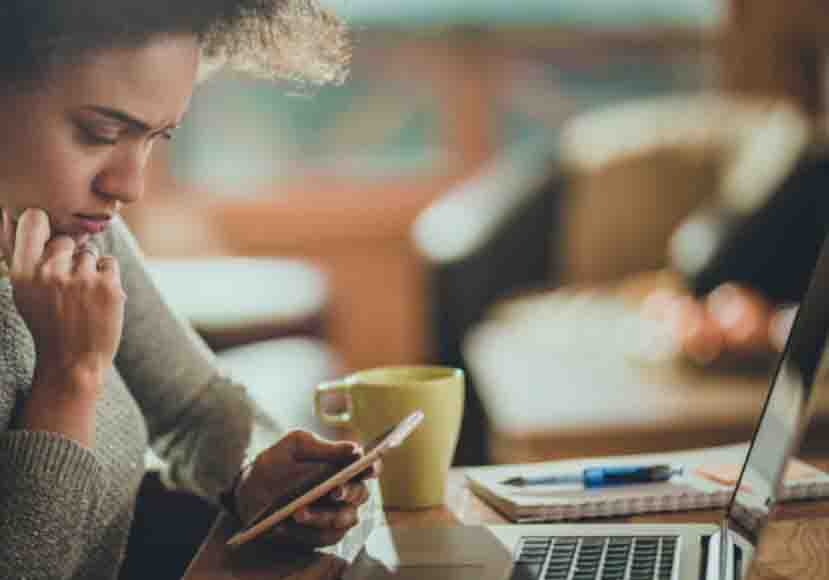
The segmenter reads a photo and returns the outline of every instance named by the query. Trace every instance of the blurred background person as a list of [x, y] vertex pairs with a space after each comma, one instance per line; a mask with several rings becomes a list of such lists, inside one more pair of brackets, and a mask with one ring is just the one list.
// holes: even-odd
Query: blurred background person
[[[602, 292], [635, 275], [664, 270], [688, 283], [670, 253], [671, 238], [684, 222], [731, 192], [755, 192], [758, 199], [770, 195], [807, 160], [822, 156], [823, 49], [818, 3], [726, 0], [636, 1], [611, 6], [603, 2], [529, 0], [518, 5], [487, 1], [330, 2], [357, 32], [351, 77], [343, 85], [298, 93], [233, 74], [220, 74], [193, 101], [192, 113], [175, 141], [157, 148], [147, 202], [126, 215], [150, 257], [199, 263], [220, 279], [232, 279], [221, 258], [229, 256], [293, 261], [319, 274], [320, 297], [309, 317], [281, 317], [248, 307], [265, 301], [252, 289], [290, 287], [303, 294], [296, 271], [268, 278], [268, 283], [239, 284], [212, 298], [228, 315], [217, 321], [194, 311], [186, 280], [163, 275], [160, 284], [240, 376], [273, 374], [235, 350], [255, 343], [283, 361], [295, 379], [269, 391], [298, 393], [291, 423], [309, 424], [306, 401], [316, 382], [353, 370], [398, 363], [437, 362], [469, 370], [467, 409], [456, 461], [465, 465], [519, 456], [519, 445], [491, 443], [488, 436], [505, 431], [498, 394], [553, 380], [541, 364], [515, 386], [499, 379], [500, 355], [487, 367], [470, 337], [513, 307], [517, 297], [554, 290]], [[538, 433], [537, 447], [554, 454], [554, 437], [566, 448], [570, 440], [549, 429], [567, 419], [589, 431], [602, 416], [563, 411], [535, 419], [505, 412], [510, 423]], [[767, 271], [770, 281], [809, 277], [784, 271], [798, 254], [808, 264], [809, 251], [788, 251], [778, 242], [736, 254], [753, 271]], [[751, 290], [777, 309], [797, 301], [797, 294], [780, 295], [765, 281], [717, 274], [705, 290], [672, 285], [704, 306], [707, 294], [728, 281]], [[533, 345], [556, 341], [555, 322], [538, 316], [510, 327], [513, 337], [534, 337]], [[541, 394], [526, 388], [527, 400], [544, 400], [558, 410], [563, 394], [555, 384]], [[746, 417], [723, 421], [722, 437], [732, 438]], [[795, 204], [783, 219], [809, 211]], [[763, 258], [775, 264], [755, 269]], [[712, 356], [707, 346], [697, 360]]]

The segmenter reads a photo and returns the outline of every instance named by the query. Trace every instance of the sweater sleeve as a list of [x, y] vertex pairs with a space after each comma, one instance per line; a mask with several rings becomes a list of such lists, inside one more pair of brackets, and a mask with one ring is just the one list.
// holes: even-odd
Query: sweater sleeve
[[12, 430], [0, 434], [0, 578], [23, 578], [56, 580], [73, 577], [85, 546], [79, 539], [86, 537], [88, 529], [93, 523], [99, 503], [106, 491], [101, 466], [91, 452], [70, 439], [51, 433], [20, 430]]
[[[213, 501], [229, 485], [238, 471], [248, 448], [255, 416], [259, 415], [242, 387], [220, 373], [213, 354], [187, 322], [180, 319], [166, 304], [147, 272], [138, 246], [125, 224], [118, 219], [103, 240], [110, 245], [105, 249], [118, 259], [127, 299], [123, 334], [115, 362], [118, 369], [145, 415], [153, 449], [167, 464], [166, 481], [175, 487], [184, 488]], [[194, 281], [193, 291], [198, 292], [199, 281]]]

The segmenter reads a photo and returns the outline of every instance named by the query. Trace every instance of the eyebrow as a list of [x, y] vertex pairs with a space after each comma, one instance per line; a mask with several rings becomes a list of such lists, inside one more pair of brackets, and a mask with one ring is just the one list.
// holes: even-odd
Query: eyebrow
[[[151, 125], [123, 111], [104, 106], [94, 105], [89, 105], [82, 108], [109, 118], [126, 124], [134, 128], [144, 132], [153, 132], [154, 130]], [[164, 131], [178, 128], [178, 124], [174, 123], [161, 128], [157, 131]]]

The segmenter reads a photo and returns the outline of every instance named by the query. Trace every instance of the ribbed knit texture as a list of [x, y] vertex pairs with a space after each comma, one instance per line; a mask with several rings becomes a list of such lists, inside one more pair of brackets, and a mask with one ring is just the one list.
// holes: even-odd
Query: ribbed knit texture
[[170, 468], [166, 481], [212, 500], [228, 485], [240, 466], [249, 441], [253, 416], [252, 405], [242, 389], [217, 373], [214, 357], [190, 328], [169, 311], [145, 271], [137, 247], [123, 223], [116, 220], [111, 231], [94, 239], [103, 252], [115, 255], [120, 263], [127, 300], [124, 330], [114, 367], [108, 375], [96, 409], [96, 442], [93, 450], [55, 433], [26, 431], [19, 428], [19, 413], [30, 391], [36, 356], [32, 338], [15, 307], [9, 278], [0, 278], [0, 579], [115, 580], [122, 559], [132, 517], [136, 492], [144, 472], [144, 460], [148, 439]]

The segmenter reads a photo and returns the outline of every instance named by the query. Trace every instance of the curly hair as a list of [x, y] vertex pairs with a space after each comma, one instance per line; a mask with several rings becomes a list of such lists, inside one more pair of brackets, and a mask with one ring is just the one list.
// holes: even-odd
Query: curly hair
[[181, 33], [194, 34], [201, 44], [204, 64], [211, 68], [221, 64], [267, 78], [288, 80], [304, 84], [338, 83], [344, 81], [350, 58], [350, 49], [344, 24], [314, 0], [4, 0], [0, 6], [0, 82], [27, 82], [44, 78], [50, 67], [101, 49], [139, 46], [157, 36]]

